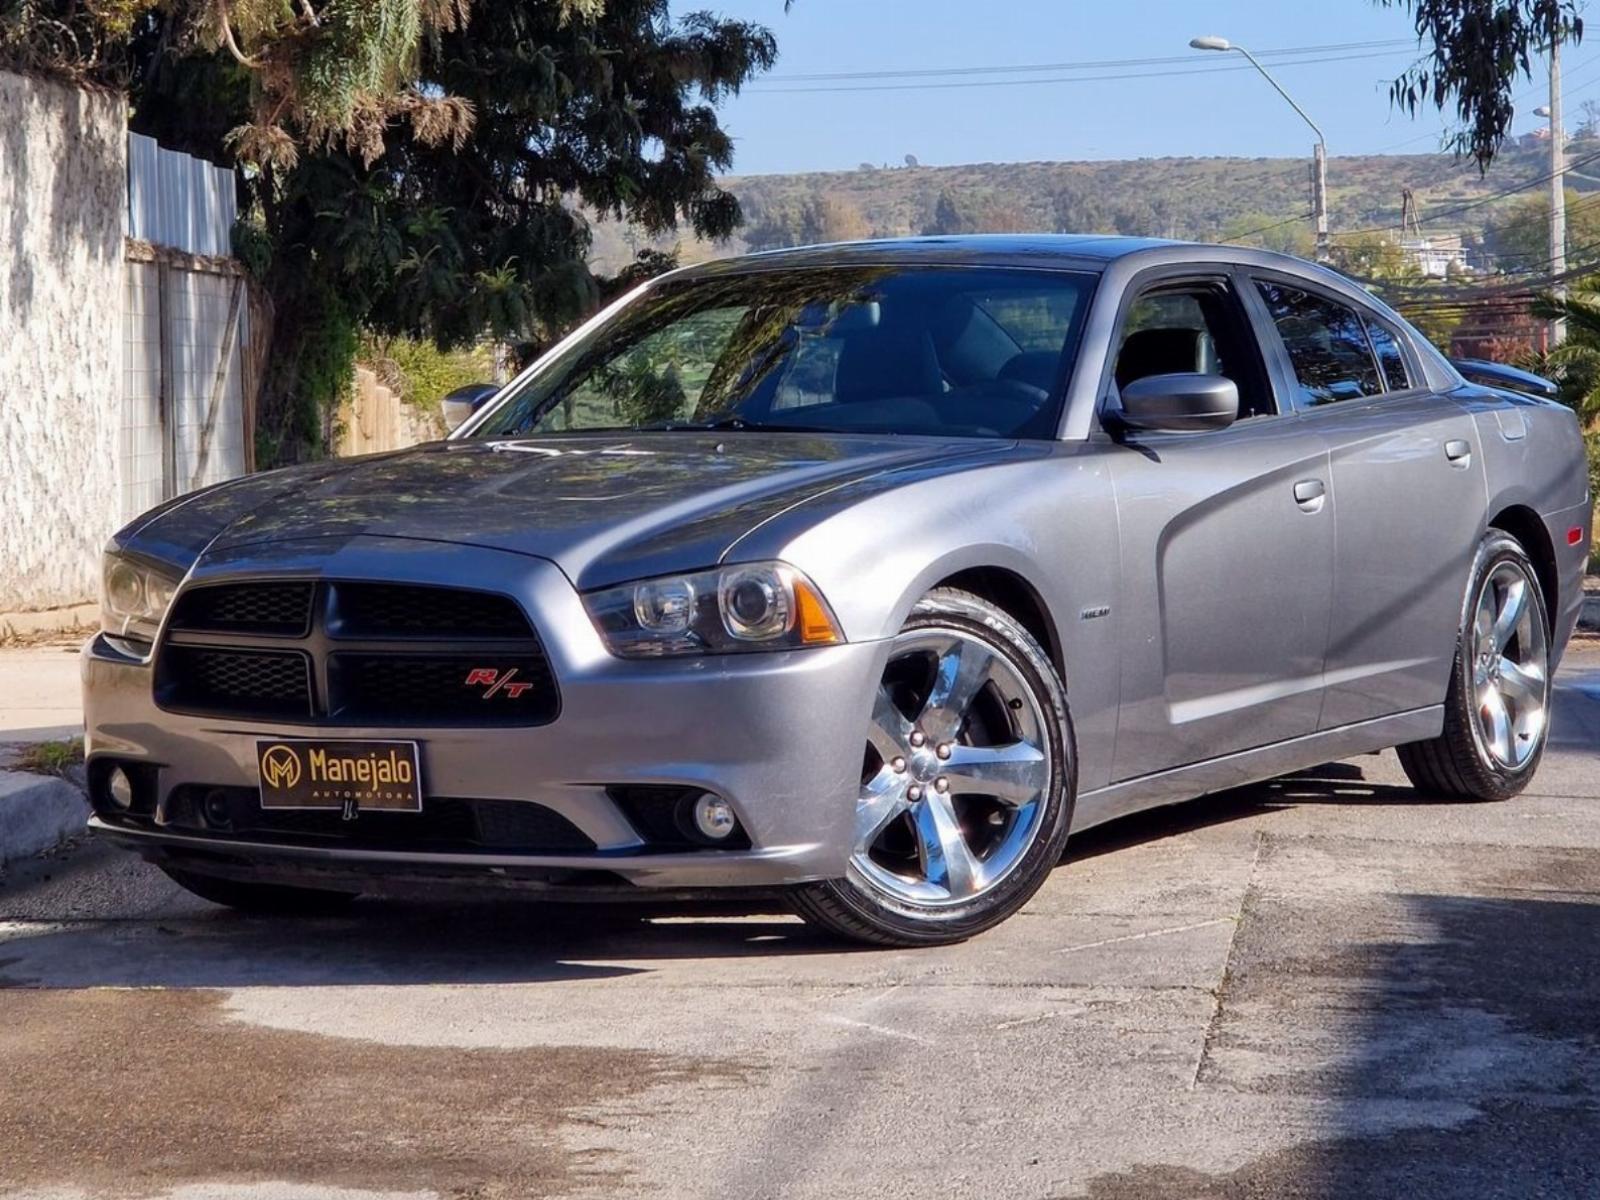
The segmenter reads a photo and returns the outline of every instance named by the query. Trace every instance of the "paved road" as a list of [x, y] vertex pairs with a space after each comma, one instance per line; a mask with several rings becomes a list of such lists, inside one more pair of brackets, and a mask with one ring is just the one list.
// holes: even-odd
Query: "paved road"
[[1504, 805], [1446, 805], [1408, 790], [1391, 755], [1369, 757], [1122, 823], [1075, 840], [1068, 861], [1018, 920], [963, 947], [921, 952], [847, 952], [780, 915], [361, 905], [350, 917], [294, 922], [239, 917], [186, 898], [142, 866], [88, 845], [12, 873], [0, 893], [0, 1195], [221, 1197], [530, 1196], [1200, 1198], [1227, 1197], [1592, 1197], [1600, 1194], [1600, 644], [1575, 649], [1561, 675], [1551, 750], [1532, 793]]

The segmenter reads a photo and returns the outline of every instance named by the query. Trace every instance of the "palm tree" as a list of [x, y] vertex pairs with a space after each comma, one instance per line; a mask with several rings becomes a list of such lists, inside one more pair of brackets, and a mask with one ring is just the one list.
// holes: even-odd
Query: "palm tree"
[[1561, 387], [1561, 399], [1577, 412], [1586, 428], [1600, 419], [1600, 280], [1586, 280], [1581, 288], [1564, 297], [1548, 292], [1538, 295], [1530, 308], [1534, 316], [1548, 320], [1562, 319], [1567, 323], [1567, 337], [1563, 344], [1543, 353], [1534, 352], [1529, 367], [1553, 380]]
[[[1564, 319], [1567, 324], [1567, 338], [1561, 345], [1543, 353], [1533, 351], [1521, 365], [1558, 382], [1561, 400], [1577, 412], [1582, 427], [1588, 456], [1591, 492], [1600, 491], [1600, 279], [1589, 278], [1566, 297], [1546, 292], [1537, 296], [1531, 307], [1532, 314], [1543, 319]], [[1600, 574], [1600, 545], [1591, 554], [1589, 570]]]

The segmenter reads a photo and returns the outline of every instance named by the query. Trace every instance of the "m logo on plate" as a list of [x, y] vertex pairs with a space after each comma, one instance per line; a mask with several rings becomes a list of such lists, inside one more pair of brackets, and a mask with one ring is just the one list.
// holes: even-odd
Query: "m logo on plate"
[[268, 748], [263, 754], [261, 760], [261, 775], [264, 782], [271, 788], [283, 790], [294, 789], [300, 780], [302, 769], [299, 755], [290, 747], [280, 744]]

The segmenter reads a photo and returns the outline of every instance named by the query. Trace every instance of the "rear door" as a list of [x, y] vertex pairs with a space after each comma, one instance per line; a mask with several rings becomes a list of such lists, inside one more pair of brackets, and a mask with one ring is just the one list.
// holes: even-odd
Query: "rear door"
[[1264, 358], [1239, 294], [1244, 282], [1226, 269], [1212, 276], [1152, 277], [1128, 291], [1114, 367], [1103, 389], [1112, 405], [1118, 387], [1144, 375], [1178, 371], [1217, 373], [1235, 380], [1241, 395], [1241, 418], [1225, 430], [1181, 433], [1123, 432], [1109, 457], [1116, 491], [1121, 549], [1121, 706], [1112, 778], [1125, 779], [1315, 732], [1321, 704], [1321, 676], [1331, 593], [1333, 519], [1326, 503], [1328, 473], [1326, 443], [1291, 410], [1280, 411]]
[[1260, 274], [1251, 280], [1278, 336], [1277, 351], [1297, 383], [1295, 401], [1305, 424], [1322, 436], [1328, 449], [1336, 524], [1332, 611], [1326, 655], [1325, 700], [1318, 728], [1327, 729], [1440, 703], [1445, 697], [1468, 573], [1484, 516], [1485, 488], [1477, 432], [1470, 416], [1448, 398], [1420, 386], [1425, 378], [1405, 336], [1379, 313], [1295, 277]]

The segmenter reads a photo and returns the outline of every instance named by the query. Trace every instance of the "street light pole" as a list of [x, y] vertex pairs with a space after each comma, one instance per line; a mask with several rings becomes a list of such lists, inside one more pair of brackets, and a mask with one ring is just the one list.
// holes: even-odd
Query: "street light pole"
[[1331, 258], [1326, 193], [1326, 147], [1324, 135], [1319, 127], [1248, 49], [1213, 35], [1192, 38], [1189, 44], [1194, 49], [1218, 51], [1233, 51], [1242, 54], [1306, 123], [1316, 135], [1313, 165], [1313, 214], [1316, 232], [1316, 261], [1327, 263]]

